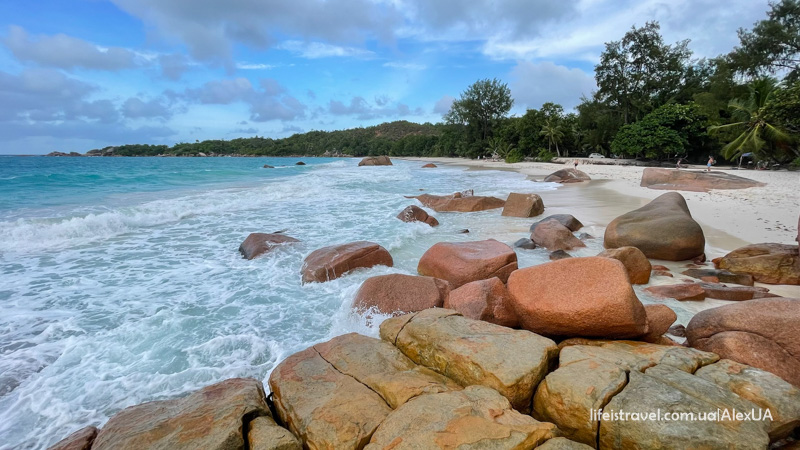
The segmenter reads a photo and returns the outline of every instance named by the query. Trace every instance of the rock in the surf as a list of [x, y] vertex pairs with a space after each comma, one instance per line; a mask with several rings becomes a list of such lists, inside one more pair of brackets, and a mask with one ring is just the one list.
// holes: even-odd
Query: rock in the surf
[[368, 268], [378, 265], [393, 267], [393, 259], [387, 250], [378, 244], [366, 241], [358, 241], [350, 243], [325, 247], [316, 250], [306, 257], [301, 271], [303, 282], [325, 282], [338, 278], [352, 270], [360, 268]]

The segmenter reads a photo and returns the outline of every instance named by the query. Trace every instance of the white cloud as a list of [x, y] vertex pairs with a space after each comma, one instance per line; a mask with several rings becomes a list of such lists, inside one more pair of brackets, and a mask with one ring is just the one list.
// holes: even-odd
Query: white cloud
[[328, 112], [334, 115], [341, 116], [353, 116], [360, 120], [369, 120], [379, 118], [395, 117], [414, 116], [419, 116], [424, 113], [420, 107], [413, 110], [407, 105], [402, 103], [398, 103], [394, 105], [388, 105], [388, 99], [384, 96], [380, 96], [376, 98], [376, 104], [372, 105], [363, 98], [364, 97], [356, 96], [351, 99], [349, 105], [337, 100], [330, 100], [328, 107]]
[[540, 108], [543, 103], [548, 102], [560, 103], [567, 111], [579, 104], [581, 95], [589, 95], [596, 87], [593, 76], [579, 69], [573, 69], [550, 62], [535, 63], [521, 60], [512, 70], [510, 74], [511, 79], [510, 86], [516, 107]]
[[353, 47], [345, 47], [319, 42], [307, 42], [292, 40], [282, 42], [277, 48], [291, 52], [308, 59], [313, 59], [333, 57], [344, 57], [367, 58], [374, 57], [374, 52]]
[[246, 70], [269, 70], [274, 68], [277, 66], [265, 64], [243, 63], [237, 63], [236, 66], [237, 69]]
[[246, 103], [250, 108], [250, 121], [261, 122], [273, 120], [290, 120], [304, 116], [307, 107], [297, 99], [287, 94], [285, 88], [274, 79], [263, 79], [259, 81], [260, 90], [256, 89], [247, 78], [236, 78], [232, 79], [216, 80], [205, 83], [198, 88], [187, 89], [180, 97], [190, 102], [205, 104], [217, 104], [226, 105], [236, 103]]
[[32, 62], [44, 66], [65, 69], [72, 69], [78, 67], [90, 69], [115, 71], [123, 69], [135, 68], [138, 64], [136, 54], [130, 50], [118, 47], [100, 47], [84, 40], [61, 34], [51, 36], [43, 35], [29, 35], [22, 27], [11, 25], [7, 36], [1, 41], [14, 55], [18, 60]]

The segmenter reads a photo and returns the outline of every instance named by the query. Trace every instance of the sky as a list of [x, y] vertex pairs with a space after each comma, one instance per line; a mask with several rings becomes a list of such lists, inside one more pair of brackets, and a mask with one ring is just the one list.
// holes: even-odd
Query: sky
[[331, 130], [370, 126], [389, 121], [439, 122], [451, 104], [472, 82], [493, 77], [509, 85], [515, 102], [511, 114], [519, 115], [548, 101], [558, 103], [569, 111], [596, 88], [593, 71], [606, 42], [618, 40], [632, 27], [658, 20], [666, 43], [689, 39], [694, 58], [713, 57], [730, 51], [739, 43], [736, 31], [766, 17], [767, 0], [226, 0], [0, 0], [0, 154], [44, 154], [52, 151], [77, 152], [114, 145], [138, 143], [172, 145], [179, 142], [259, 136], [279, 138], [313, 130]]

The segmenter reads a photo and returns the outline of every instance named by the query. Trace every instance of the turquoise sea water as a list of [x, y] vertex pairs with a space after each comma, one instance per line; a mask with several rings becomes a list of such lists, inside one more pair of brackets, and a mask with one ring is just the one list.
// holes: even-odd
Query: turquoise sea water
[[[45, 448], [82, 426], [102, 424], [122, 408], [142, 402], [173, 397], [226, 378], [244, 376], [265, 380], [275, 365], [290, 354], [337, 335], [353, 331], [375, 336], [381, 317], [368, 320], [349, 311], [354, 293], [367, 277], [390, 273], [415, 274], [419, 257], [435, 242], [477, 240], [493, 237], [509, 244], [524, 235], [533, 220], [501, 217], [498, 210], [473, 213], [435, 213], [442, 226], [400, 223], [395, 217], [406, 205], [417, 203], [403, 195], [445, 194], [472, 188], [476, 194], [506, 197], [509, 192], [542, 192], [558, 188], [554, 184], [533, 182], [514, 172], [470, 171], [455, 167], [421, 169], [418, 161], [396, 161], [392, 167], [357, 167], [358, 159], [306, 158], [306, 166], [295, 166], [293, 158], [80, 158], [0, 157], [0, 448]], [[304, 256], [320, 247], [357, 240], [377, 241], [392, 253], [396, 267], [361, 270], [332, 282], [301, 285], [299, 272]], [[251, 261], [243, 260], [236, 249], [250, 232], [269, 232], [281, 230], [303, 242]], [[521, 267], [547, 261], [547, 251], [518, 251]], [[599, 252], [598, 243], [580, 251], [588, 255]]]

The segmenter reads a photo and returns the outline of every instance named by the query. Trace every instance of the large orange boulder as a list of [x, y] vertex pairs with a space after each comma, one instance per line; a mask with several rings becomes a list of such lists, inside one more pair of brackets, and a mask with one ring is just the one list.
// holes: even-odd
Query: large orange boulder
[[493, 197], [466, 195], [462, 193], [456, 193], [448, 196], [442, 196], [427, 194], [423, 194], [419, 196], [407, 197], [417, 199], [425, 206], [433, 209], [438, 212], [472, 212], [492, 209], [503, 208], [506, 201]]
[[660, 196], [641, 208], [627, 213], [613, 220], [606, 229], [604, 241], [605, 248], [615, 248], [630, 246], [638, 248], [649, 258], [676, 261], [694, 259], [704, 253], [705, 240], [702, 228], [692, 217], [685, 200], [679, 193], [669, 192]]
[[432, 277], [414, 276], [399, 274], [391, 274], [373, 277], [366, 279], [355, 296], [353, 308], [360, 311], [365, 311], [373, 308], [379, 312], [386, 314], [415, 312], [434, 307], [442, 307], [450, 291], [448, 282]]
[[607, 249], [596, 256], [611, 258], [618, 260], [625, 266], [627, 273], [632, 284], [644, 284], [648, 283], [652, 269], [652, 265], [642, 251], [635, 247], [626, 246], [614, 249]]
[[338, 278], [350, 271], [359, 268], [368, 268], [378, 265], [393, 266], [393, 259], [387, 250], [378, 244], [366, 241], [358, 241], [351, 243], [324, 247], [314, 251], [305, 258], [303, 266], [301, 270], [303, 283], [312, 282], [324, 282]]
[[376, 166], [393, 165], [391, 161], [388, 156], [380, 156], [376, 157], [365, 157], [359, 162], [358, 166]]
[[608, 258], [594, 257], [564, 259], [515, 271], [509, 277], [508, 288], [522, 328], [547, 336], [560, 337], [600, 337], [618, 339], [640, 337], [647, 332], [647, 316], [644, 307], [633, 291], [624, 267], [621, 262]]
[[748, 274], [752, 275], [755, 281], [771, 284], [783, 284], [800, 285], [800, 260], [798, 245], [791, 245], [771, 243], [762, 243], [741, 247], [714, 261], [715, 266], [720, 269], [724, 269], [731, 272]]
[[451, 288], [455, 289], [469, 282], [496, 277], [505, 282], [511, 273], [518, 268], [516, 254], [512, 248], [505, 244], [492, 239], [487, 240], [470, 242], [439, 242], [426, 251], [421, 258], [418, 265], [418, 271], [420, 275], [434, 277], [448, 281]]
[[299, 240], [286, 235], [274, 233], [275, 234], [261, 233], [251, 233], [239, 247], [239, 251], [245, 259], [253, 259], [260, 255], [265, 253], [280, 245], [284, 244], [300, 242]]
[[540, 196], [536, 194], [532, 194], [510, 193], [506, 200], [504, 208], [502, 212], [502, 216], [522, 217], [527, 218], [537, 216], [543, 213], [545, 208], [542, 200]]
[[800, 308], [800, 299], [778, 298], [767, 298], [727, 305], [702, 311], [694, 316], [686, 327], [686, 335], [689, 345], [695, 348], [716, 353], [722, 358], [729, 359], [771, 372], [800, 388]]
[[564, 250], [569, 250], [578, 247], [584, 247], [586, 246], [581, 240], [574, 236], [570, 230], [558, 221], [553, 219], [548, 219], [538, 223], [533, 230], [530, 237], [533, 242], [538, 246], [544, 247], [551, 251]]
[[404, 222], [422, 222], [434, 227], [439, 225], [438, 220], [416, 205], [410, 205], [400, 212], [396, 217]]
[[568, 168], [559, 170], [547, 176], [543, 181], [545, 182], [568, 183], [582, 182], [592, 180], [585, 172], [572, 168], [573, 169]]
[[467, 318], [484, 321], [507, 327], [514, 328], [518, 325], [518, 319], [511, 303], [510, 295], [502, 281], [498, 277], [471, 282], [452, 291], [444, 302], [444, 308], [452, 309], [457, 311]]
[[71, 434], [47, 449], [50, 450], [87, 450], [91, 449], [93, 443], [98, 433], [98, 429], [93, 426], [87, 426]]

